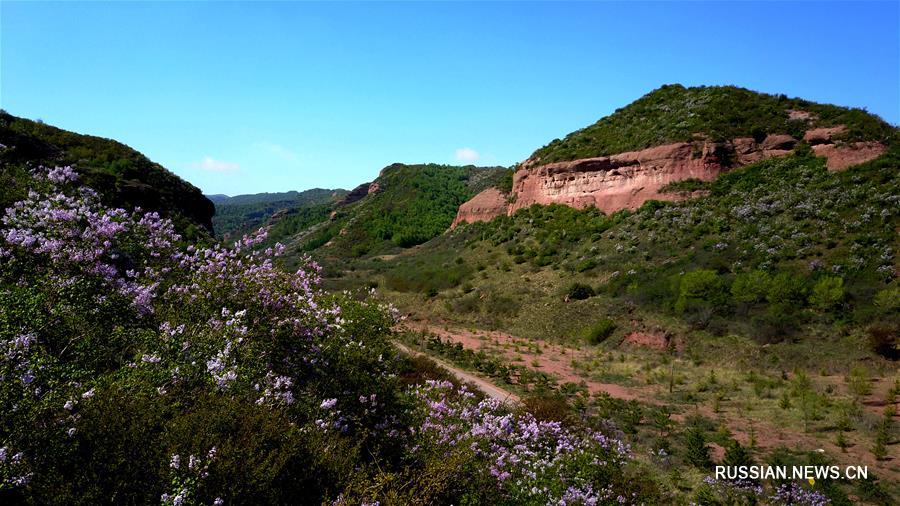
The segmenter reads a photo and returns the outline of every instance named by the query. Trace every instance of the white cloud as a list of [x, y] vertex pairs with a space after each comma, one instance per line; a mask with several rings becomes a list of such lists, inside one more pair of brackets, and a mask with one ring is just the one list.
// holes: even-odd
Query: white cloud
[[473, 163], [479, 160], [480, 156], [478, 152], [473, 149], [466, 147], [456, 149], [455, 154], [457, 160], [462, 162]]
[[205, 156], [201, 161], [190, 164], [192, 168], [203, 170], [205, 171], [223, 173], [234, 172], [240, 169], [240, 165], [236, 163], [227, 162], [215, 159], [209, 156]]
[[286, 161], [294, 162], [298, 160], [299, 156], [297, 153], [281, 145], [266, 141], [253, 143], [254, 148], [260, 149], [278, 157]]

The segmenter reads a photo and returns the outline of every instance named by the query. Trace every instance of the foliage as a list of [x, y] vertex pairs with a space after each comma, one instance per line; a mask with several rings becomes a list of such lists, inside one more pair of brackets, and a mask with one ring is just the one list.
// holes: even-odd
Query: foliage
[[264, 248], [265, 233], [245, 237], [230, 246], [199, 247], [182, 241], [171, 222], [156, 214], [105, 207], [95, 192], [80, 185], [81, 173], [68, 167], [34, 172], [26, 199], [5, 210], [0, 246], [0, 450], [0, 499], [41, 504], [149, 503], [185, 504], [369, 502], [436, 503], [543, 504], [548, 496], [566, 502], [610, 501], [620, 496], [636, 503], [655, 502], [654, 487], [624, 477], [630, 454], [623, 442], [596, 431], [537, 420], [528, 413], [512, 413], [495, 401], [479, 401], [472, 393], [435, 382], [420, 387], [400, 379], [410, 365], [399, 358], [388, 339], [397, 311], [364, 294], [330, 294], [319, 289], [319, 267], [309, 259], [293, 274], [277, 267], [283, 247]]
[[583, 300], [595, 295], [593, 288], [587, 284], [576, 282], [570, 285], [566, 292], [566, 298], [573, 300]]
[[333, 201], [347, 192], [340, 190], [312, 189], [301, 192], [269, 193], [218, 198], [215, 203], [216, 213], [212, 220], [216, 235], [221, 238], [238, 237], [248, 234], [265, 225], [272, 225], [269, 235], [270, 241], [285, 240], [315, 224], [324, 221], [330, 213]]
[[432, 164], [424, 165], [411, 165], [395, 164], [384, 168], [372, 187], [378, 189], [362, 199], [338, 210], [335, 219], [303, 241], [303, 251], [313, 251], [329, 243], [327, 254], [339, 257], [356, 257], [373, 254], [392, 247], [406, 248], [423, 243], [447, 230], [455, 217], [459, 206], [482, 189], [493, 184], [506, 170], [501, 168], [458, 167]]
[[616, 325], [614, 321], [608, 318], [603, 318], [588, 328], [586, 332], [586, 340], [591, 344], [598, 344], [606, 340], [616, 330]]
[[78, 165], [83, 183], [97, 190], [104, 205], [129, 209], [142, 208], [172, 219], [177, 231], [192, 239], [204, 238], [212, 229], [211, 220], [214, 210], [212, 203], [203, 196], [200, 190], [129, 147], [113, 140], [70, 132], [38, 122], [16, 117], [3, 112], [0, 115], [0, 144], [6, 147], [0, 150], [0, 208], [5, 208], [25, 197], [30, 179], [28, 173], [37, 163]]

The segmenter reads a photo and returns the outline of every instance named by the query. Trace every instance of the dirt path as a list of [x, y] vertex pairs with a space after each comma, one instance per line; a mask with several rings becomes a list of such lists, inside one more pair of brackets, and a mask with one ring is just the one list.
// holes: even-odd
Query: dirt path
[[534, 370], [546, 373], [556, 378], [561, 383], [571, 382], [578, 384], [585, 382], [590, 393], [606, 392], [613, 397], [628, 400], [643, 400], [647, 402], [658, 403], [656, 400], [650, 401], [650, 392], [642, 392], [647, 389], [628, 387], [618, 384], [587, 380], [572, 365], [572, 360], [587, 360], [591, 358], [586, 351], [576, 350], [555, 344], [540, 342], [540, 354], [519, 351], [524, 347], [532, 345], [538, 341], [521, 338], [497, 331], [480, 331], [476, 332], [460, 329], [448, 329], [420, 322], [409, 322], [406, 326], [409, 330], [427, 332], [453, 342], [457, 342], [474, 351], [483, 350], [503, 357], [511, 363], [520, 362], [523, 356], [527, 356], [529, 360], [525, 365]]
[[[578, 372], [573, 365], [573, 360], [587, 360], [591, 358], [589, 352], [542, 341], [523, 338], [497, 331], [474, 331], [442, 326], [420, 321], [407, 321], [404, 328], [416, 332], [426, 332], [456, 343], [475, 351], [481, 350], [507, 360], [554, 376], [560, 383], [569, 382], [585, 385], [590, 393], [604, 392], [614, 397], [626, 400], [636, 400], [648, 404], [662, 404], [660, 387], [643, 387], [627, 386], [591, 380]], [[696, 413], [714, 420], [719, 420], [729, 428], [735, 439], [746, 445], [750, 443], [750, 426], [752, 425], [757, 448], [766, 451], [782, 446], [810, 451], [825, 451], [840, 463], [851, 465], [865, 464], [887, 479], [900, 479], [900, 470], [896, 464], [895, 446], [889, 448], [889, 460], [880, 462], [875, 460], [867, 444], [861, 441], [851, 441], [852, 446], [843, 451], [831, 440], [822, 439], [762, 420], [751, 420], [736, 411], [726, 408], [716, 412], [708, 405], [696, 404], [674, 419], [682, 420], [688, 415]], [[489, 385], [505, 395], [509, 393], [487, 381], [460, 370], [428, 355], [461, 379], [471, 381], [477, 385]]]
[[414, 356], [425, 356], [452, 374], [459, 380], [465, 383], [469, 383], [474, 385], [486, 395], [501, 402], [516, 403], [520, 400], [518, 396], [487, 381], [475, 375], [460, 369], [438, 358], [411, 349], [400, 343], [394, 342], [394, 345], [404, 353]]

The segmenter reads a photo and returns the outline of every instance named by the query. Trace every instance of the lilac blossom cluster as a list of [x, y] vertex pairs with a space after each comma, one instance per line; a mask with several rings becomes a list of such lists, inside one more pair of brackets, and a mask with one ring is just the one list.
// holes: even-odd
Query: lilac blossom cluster
[[[67, 186], [78, 178], [72, 167], [60, 167], [49, 169], [41, 167], [34, 172], [35, 181], [46, 185], [45, 192], [30, 190], [27, 199], [17, 202], [5, 210], [2, 220], [3, 229], [0, 238], [11, 249], [4, 254], [17, 259], [29, 258], [35, 266], [43, 269], [50, 282], [58, 286], [66, 286], [86, 275], [99, 280], [121, 295], [129, 299], [139, 314], [146, 315], [153, 311], [152, 302], [162, 274], [158, 266], [135, 254], [141, 252], [153, 259], [170, 256], [179, 238], [171, 222], [163, 219], [156, 213], [143, 213], [139, 208], [130, 212], [123, 209], [110, 209], [101, 205], [97, 193], [86, 187], [75, 189]], [[141, 263], [139, 267], [129, 269], [124, 266], [131, 263]]]
[[596, 476], [609, 476], [629, 459], [630, 448], [620, 441], [596, 431], [575, 431], [565, 428], [558, 422], [536, 420], [530, 413], [518, 414], [507, 411], [501, 402], [494, 399], [476, 400], [474, 394], [463, 387], [457, 390], [450, 382], [429, 381], [414, 392], [424, 405], [424, 418], [419, 429], [413, 431], [418, 441], [415, 452], [435, 451], [449, 453], [459, 448], [467, 448], [479, 460], [483, 462], [485, 471], [495, 482], [500, 492], [512, 501], [525, 503], [544, 502], [548, 504], [592, 504], [614, 502], [627, 505], [633, 498], [616, 493], [609, 483], [597, 482]]
[[[172, 506], [186, 506], [190, 504], [195, 504], [194, 498], [201, 481], [208, 477], [210, 464], [216, 460], [217, 448], [212, 447], [204, 458], [191, 454], [185, 460], [178, 454], [173, 454], [170, 458], [169, 467], [173, 475], [172, 482], [173, 490], [171, 492], [162, 494], [160, 498], [161, 504]], [[213, 502], [213, 506], [223, 506], [224, 500], [220, 497], [216, 497]]]
[[830, 500], [818, 491], [806, 489], [792, 482], [779, 486], [768, 498], [770, 504], [774, 506], [827, 506], [831, 504]]

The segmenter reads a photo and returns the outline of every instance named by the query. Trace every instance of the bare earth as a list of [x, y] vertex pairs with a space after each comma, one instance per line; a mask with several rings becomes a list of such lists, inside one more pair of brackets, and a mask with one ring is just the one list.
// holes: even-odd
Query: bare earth
[[[569, 382], [585, 385], [591, 394], [604, 392], [612, 397], [657, 405], [661, 403], [660, 397], [663, 393], [659, 386], [628, 386], [594, 381], [579, 373], [572, 365], [572, 360], [588, 360], [589, 352], [552, 343], [518, 337], [500, 331], [470, 330], [435, 325], [427, 322], [407, 321], [404, 325], [408, 331], [430, 333], [475, 351], [481, 350], [553, 376], [561, 383]], [[889, 457], [884, 461], [878, 461], [872, 456], [869, 446], [862, 444], [853, 444], [844, 452], [831, 441], [755, 419], [753, 425], [757, 448], [766, 451], [780, 446], [807, 451], [825, 451], [838, 462], [845, 465], [866, 465], [887, 480], [900, 480], [900, 469], [894, 446], [889, 447]], [[737, 440], [746, 445], [750, 442], [748, 418], [735, 410], [723, 409], [716, 413], [708, 406], [697, 403], [687, 415], [695, 413], [724, 422]], [[474, 374], [463, 371], [429, 355], [432, 359], [464, 381], [473, 383], [492, 397], [500, 399], [517, 399], [513, 394]], [[889, 388], [888, 382], [874, 384], [874, 393], [862, 402], [866, 409], [880, 412], [877, 395]], [[531, 352], [527, 347], [540, 346], [540, 353]], [[683, 420], [687, 414], [673, 415], [674, 419]]]

